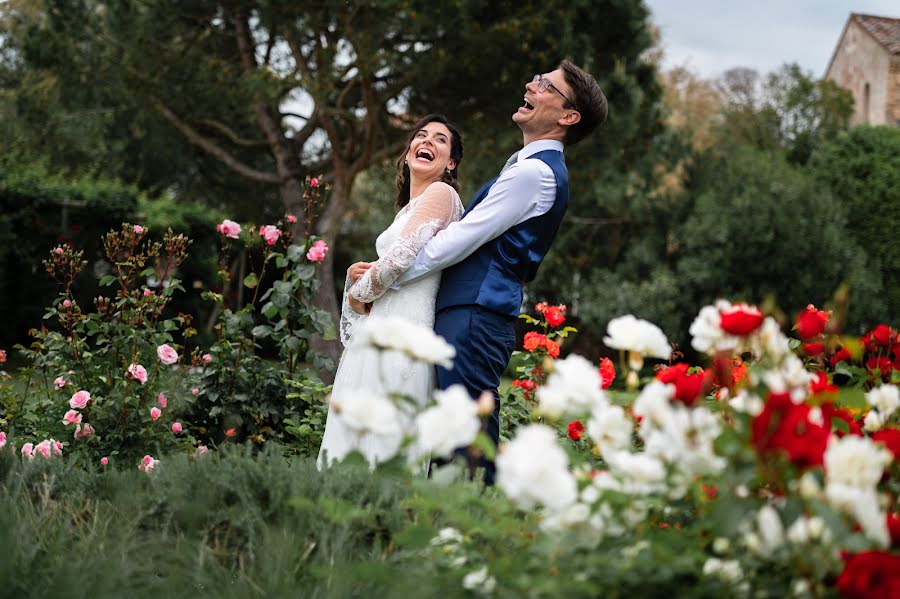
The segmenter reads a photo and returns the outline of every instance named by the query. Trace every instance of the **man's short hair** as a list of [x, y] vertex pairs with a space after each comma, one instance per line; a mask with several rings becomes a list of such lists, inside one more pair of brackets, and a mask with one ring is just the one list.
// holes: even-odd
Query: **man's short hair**
[[574, 107], [581, 115], [580, 121], [567, 129], [564, 141], [565, 145], [573, 145], [584, 138], [606, 120], [608, 112], [608, 106], [606, 98], [596, 81], [590, 74], [566, 59], [561, 62], [559, 67], [563, 72], [567, 84], [572, 91]]

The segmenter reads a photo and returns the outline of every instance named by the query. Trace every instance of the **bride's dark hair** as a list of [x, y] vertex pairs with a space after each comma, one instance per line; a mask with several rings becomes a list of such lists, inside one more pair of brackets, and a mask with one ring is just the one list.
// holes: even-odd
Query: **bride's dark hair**
[[410, 202], [410, 172], [406, 160], [406, 155], [417, 133], [429, 123], [436, 122], [445, 125], [451, 134], [450, 158], [455, 162], [454, 168], [448, 172], [444, 172], [441, 180], [451, 186], [458, 192], [460, 188], [458, 178], [458, 169], [463, 157], [463, 145], [459, 132], [447, 119], [443, 114], [432, 114], [423, 118], [412, 128], [403, 151], [397, 163], [397, 173], [395, 181], [398, 189], [397, 204], [401, 208]]

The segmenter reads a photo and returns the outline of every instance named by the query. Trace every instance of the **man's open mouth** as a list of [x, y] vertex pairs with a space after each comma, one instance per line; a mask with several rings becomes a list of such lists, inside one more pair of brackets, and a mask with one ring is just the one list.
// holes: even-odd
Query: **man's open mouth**
[[524, 98], [524, 103], [522, 107], [521, 108], [526, 110], [527, 111], [533, 110], [534, 106], [526, 99], [528, 98]]

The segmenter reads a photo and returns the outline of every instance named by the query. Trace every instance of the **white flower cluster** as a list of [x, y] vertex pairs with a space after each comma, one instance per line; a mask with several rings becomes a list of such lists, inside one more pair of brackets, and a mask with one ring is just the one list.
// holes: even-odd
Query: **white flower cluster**
[[372, 466], [393, 457], [399, 449], [403, 439], [403, 431], [401, 423], [401, 414], [393, 402], [388, 398], [365, 389], [354, 389], [331, 397], [331, 403], [340, 422], [356, 435], [354, 444], [345, 447], [346, 453], [328, 456], [329, 461], [341, 460], [352, 450], [360, 451], [367, 459]]
[[864, 421], [864, 425], [867, 430], [871, 432], [877, 431], [883, 427], [900, 406], [900, 388], [896, 385], [889, 384], [880, 386], [869, 391], [866, 395], [866, 399], [871, 408], [867, 414]]
[[[644, 441], [646, 455], [668, 465], [679, 473], [679, 479], [688, 480], [694, 477], [719, 473], [727, 462], [713, 452], [713, 443], [721, 429], [719, 421], [714, 414], [704, 407], [691, 408], [672, 402], [675, 392], [674, 385], [653, 381], [644, 388], [634, 404], [634, 413], [642, 418], [639, 434]], [[679, 495], [677, 486], [671, 490]]]
[[776, 362], [790, 353], [789, 342], [776, 321], [770, 317], [765, 318], [762, 325], [755, 331], [745, 338], [726, 333], [721, 327], [721, 312], [732, 310], [732, 304], [724, 300], [719, 300], [713, 305], [703, 307], [689, 328], [692, 339], [692, 347], [702, 353], [715, 354], [719, 352], [732, 352], [751, 351], [757, 358], [766, 355], [772, 357]]
[[885, 469], [892, 461], [892, 454], [869, 438], [848, 435], [843, 438], [831, 437], [824, 457], [826, 476], [825, 496], [833, 506], [855, 516], [867, 536], [884, 548], [891, 544], [885, 514], [880, 508], [876, 489]]
[[551, 427], [538, 424], [531, 424], [519, 428], [515, 438], [501, 447], [496, 460], [497, 484], [513, 502], [523, 509], [531, 509], [541, 504], [553, 512], [559, 512], [574, 503], [577, 493], [577, 486], [575, 478], [568, 468], [568, 458], [565, 452], [556, 442], [556, 433]]
[[468, 446], [475, 438], [481, 426], [477, 411], [479, 405], [470, 397], [463, 385], [454, 385], [445, 390], [439, 390], [435, 392], [436, 405], [425, 410], [416, 417], [417, 439], [422, 452], [448, 457], [456, 448]]
[[671, 347], [665, 335], [660, 328], [649, 322], [639, 319], [630, 314], [610, 320], [607, 327], [607, 335], [604, 339], [604, 343], [611, 348], [633, 352], [646, 357], [652, 357], [666, 360], [670, 358], [671, 352]]
[[590, 411], [597, 403], [606, 402], [605, 395], [601, 388], [601, 378], [597, 368], [582, 356], [573, 354], [566, 358], [555, 362], [552, 373], [547, 380], [537, 391], [536, 397], [542, 414], [555, 420], [566, 414], [578, 414]]
[[455, 356], [455, 349], [429, 327], [422, 326], [400, 317], [370, 317], [353, 333], [359, 336], [361, 343], [378, 349], [399, 351], [418, 361], [442, 366], [449, 369]]
[[789, 393], [793, 403], [798, 404], [803, 403], [808, 394], [809, 385], [817, 377], [811, 372], [806, 370], [802, 361], [793, 354], [787, 354], [778, 367], [766, 371], [763, 375], [763, 380], [771, 393]]

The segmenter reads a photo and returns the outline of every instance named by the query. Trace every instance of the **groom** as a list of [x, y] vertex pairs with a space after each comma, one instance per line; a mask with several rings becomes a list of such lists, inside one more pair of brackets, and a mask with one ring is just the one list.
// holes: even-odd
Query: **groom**
[[[486, 431], [496, 446], [499, 440], [499, 382], [515, 346], [514, 325], [521, 309], [523, 284], [532, 280], [554, 239], [568, 204], [568, 175], [563, 155], [564, 147], [579, 142], [607, 118], [607, 100], [593, 77], [566, 59], [554, 71], [537, 76], [525, 85], [524, 103], [511, 117], [523, 133], [524, 148], [513, 154], [497, 178], [487, 183], [476, 195], [460, 221], [450, 224], [421, 250], [414, 264], [395, 284], [406, 284], [432, 271], [444, 269], [436, 304], [435, 330], [457, 349], [453, 370], [437, 367], [438, 383], [442, 390], [454, 384], [463, 384], [474, 400], [485, 390], [495, 395], [495, 409]], [[493, 461], [482, 460], [487, 485], [493, 484], [495, 473]]]

